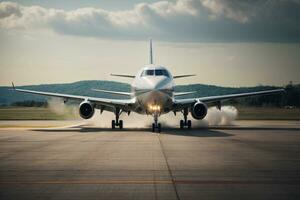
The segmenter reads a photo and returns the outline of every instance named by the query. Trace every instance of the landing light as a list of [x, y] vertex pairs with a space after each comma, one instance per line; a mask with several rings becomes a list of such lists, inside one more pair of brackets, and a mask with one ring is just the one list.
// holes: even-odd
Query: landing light
[[161, 107], [158, 105], [148, 105], [149, 112], [150, 111], [155, 112], [156, 111], [160, 111]]

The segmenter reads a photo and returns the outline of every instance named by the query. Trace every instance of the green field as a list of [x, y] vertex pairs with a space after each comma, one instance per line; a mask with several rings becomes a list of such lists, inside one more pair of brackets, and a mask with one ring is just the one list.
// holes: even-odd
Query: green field
[[74, 114], [66, 113], [62, 114], [58, 114], [52, 111], [48, 108], [40, 107], [11, 107], [7, 108], [0, 108], [0, 120], [57, 120], [72, 119], [76, 119], [76, 117]]
[[300, 108], [287, 109], [283, 108], [278, 108], [258, 107], [237, 107], [238, 111], [238, 119], [241, 120], [300, 120]]
[[[79, 115], [73, 112], [68, 112], [63, 114], [59, 114], [55, 113], [48, 108], [38, 107], [40, 108], [32, 107], [10, 107], [8, 108], [0, 108], [0, 120], [55, 120], [74, 119], [78, 119]], [[288, 109], [281, 108], [249, 107], [238, 107], [238, 119], [243, 120], [300, 120], [300, 108]]]

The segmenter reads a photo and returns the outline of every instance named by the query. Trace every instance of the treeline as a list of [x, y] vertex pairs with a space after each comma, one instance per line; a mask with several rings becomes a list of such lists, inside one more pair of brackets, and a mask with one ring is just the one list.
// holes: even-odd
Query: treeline
[[285, 87], [285, 92], [281, 94], [267, 95], [252, 97], [243, 98], [234, 100], [229, 100], [228, 103], [230, 104], [246, 106], [265, 107], [300, 107], [300, 85], [297, 85], [290, 84]]

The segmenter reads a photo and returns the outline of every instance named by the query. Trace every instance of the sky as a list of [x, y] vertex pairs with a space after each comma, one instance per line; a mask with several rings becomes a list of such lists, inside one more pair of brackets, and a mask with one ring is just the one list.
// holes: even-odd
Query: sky
[[125, 1], [119, 0], [79, 0], [67, 1], [19, 0], [17, 1], [0, 1], [0, 85], [5, 86], [10, 85], [13, 80], [16, 85], [47, 84], [54, 83], [66, 83], [84, 80], [111, 80], [131, 83], [129, 79], [110, 77], [110, 73], [136, 74], [139, 69], [149, 62], [149, 38], [153, 38], [154, 56], [154, 63], [165, 66], [170, 70], [173, 75], [188, 74], [197, 74], [197, 76], [176, 81], [177, 84], [194, 84], [199, 83], [234, 87], [264, 85], [284, 86], [291, 81], [300, 84], [300, 0], [176, 0], [172, 1], [132, 0]]

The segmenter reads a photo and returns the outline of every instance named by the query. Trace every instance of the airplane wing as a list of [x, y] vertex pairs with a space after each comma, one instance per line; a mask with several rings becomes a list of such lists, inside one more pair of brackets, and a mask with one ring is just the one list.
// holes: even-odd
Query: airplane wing
[[189, 92], [175, 92], [174, 95], [175, 97], [187, 95], [191, 94], [196, 93], [196, 91], [193, 91]]
[[186, 75], [181, 75], [173, 76], [174, 79], [182, 78], [186, 77], [197, 76], [194, 74], [190, 74]]
[[111, 76], [115, 76], [129, 78], [135, 78], [135, 76], [134, 75], [130, 75], [118, 74], [110, 74]]
[[14, 85], [13, 86], [13, 90], [20, 92], [33, 94], [46, 96], [53, 97], [63, 98], [65, 100], [69, 100], [69, 99], [73, 100], [84, 101], [84, 100], [89, 101], [96, 104], [96, 106], [100, 107], [103, 106], [114, 107], [118, 107], [127, 111], [129, 111], [131, 106], [131, 105], [135, 103], [135, 99], [128, 99], [124, 100], [118, 99], [113, 99], [101, 98], [85, 96], [75, 95], [65, 94], [48, 92], [36, 91], [32, 90], [16, 89]]
[[200, 101], [204, 103], [211, 103], [223, 101], [225, 100], [239, 98], [252, 96], [263, 95], [267, 95], [284, 92], [286, 90], [282, 89], [276, 89], [272, 90], [268, 90], [255, 92], [242, 93], [236, 94], [222, 95], [205, 97], [195, 98], [182, 99], [178, 100], [174, 100], [175, 109], [176, 107], [180, 108], [183, 108], [191, 105], [198, 101]]
[[90, 89], [93, 91], [101, 92], [111, 94], [120, 95], [129, 97], [133, 94], [128, 92], [124, 92], [112, 91], [108, 90], [94, 89]]

